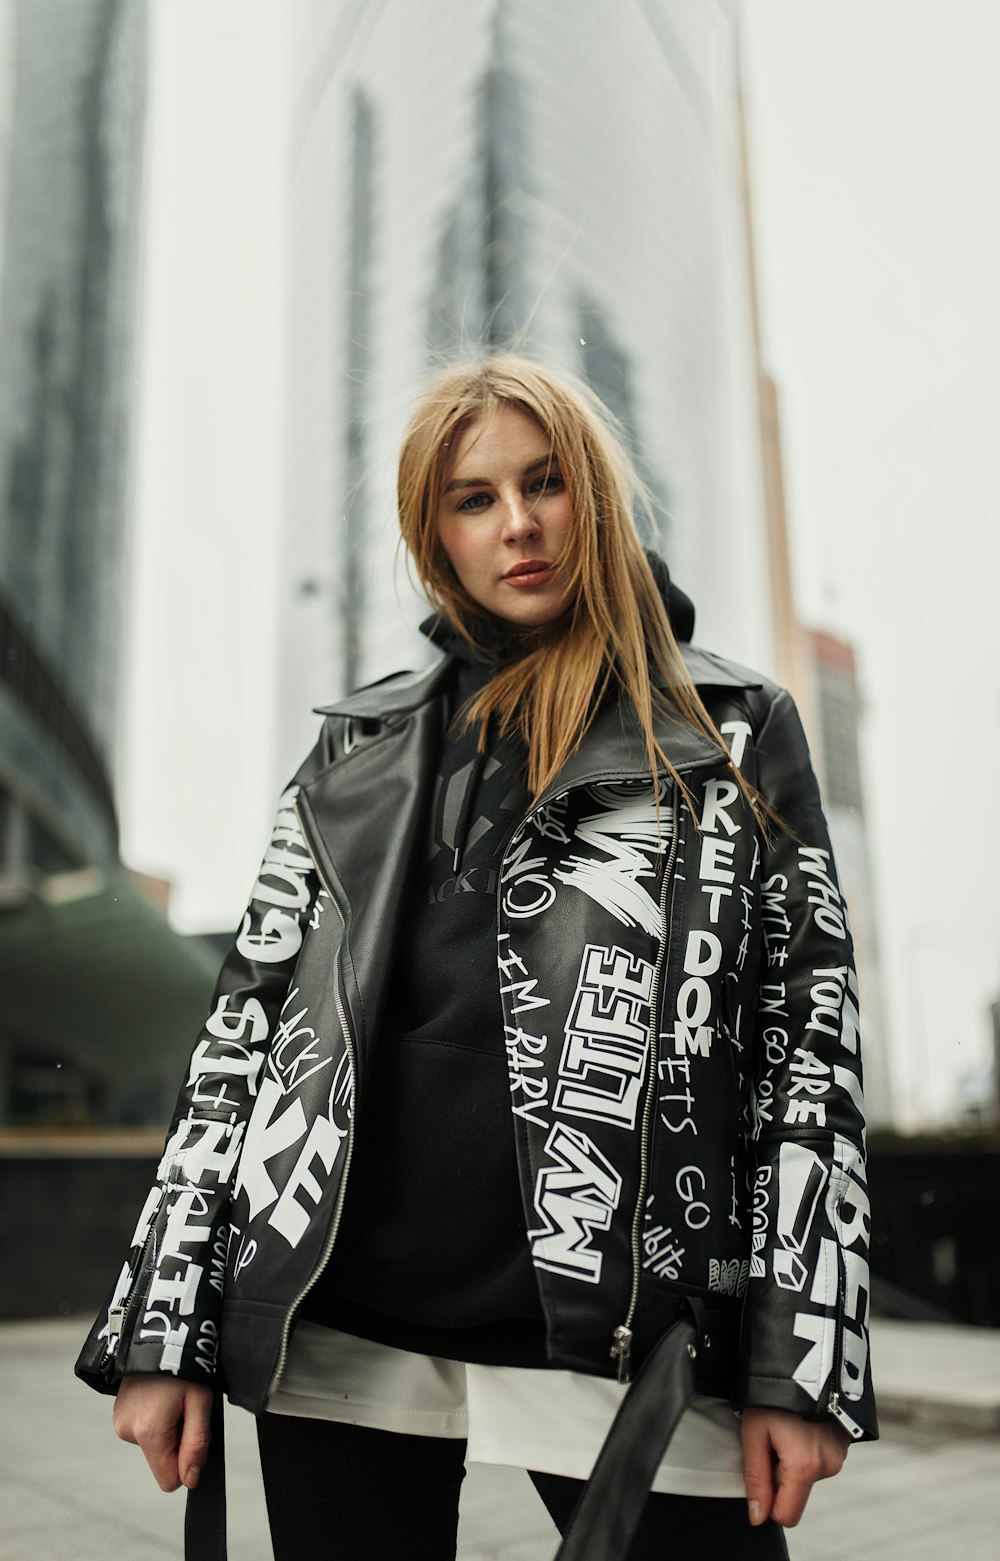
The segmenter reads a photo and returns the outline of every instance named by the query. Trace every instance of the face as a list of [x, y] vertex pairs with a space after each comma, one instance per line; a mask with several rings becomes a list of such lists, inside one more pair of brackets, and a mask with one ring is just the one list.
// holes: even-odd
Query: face
[[437, 536], [464, 590], [485, 611], [518, 627], [541, 627], [556, 620], [568, 606], [569, 592], [562, 570], [553, 566], [570, 533], [573, 518], [565, 485], [547, 435], [532, 415], [512, 405], [501, 405], [464, 426], [447, 463], [437, 518]]

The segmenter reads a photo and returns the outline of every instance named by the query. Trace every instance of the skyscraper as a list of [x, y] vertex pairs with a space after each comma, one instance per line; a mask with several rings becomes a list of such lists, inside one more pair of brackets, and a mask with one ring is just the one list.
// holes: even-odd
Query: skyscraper
[[145, 83], [146, 7], [123, 0], [0, 0], [0, 758], [0, 962], [5, 972], [0, 1016], [0, 1122], [64, 1125], [158, 1115], [173, 1088], [175, 1061], [210, 990], [211, 966], [201, 951], [188, 948], [120, 866], [114, 786], [129, 455]]
[[145, 29], [143, 9], [120, 0], [24, 0], [4, 8], [0, 37], [0, 89], [3, 93], [3, 253], [0, 282], [0, 868], [50, 871], [117, 861], [117, 828], [110, 770], [116, 736], [121, 592], [140, 152], [142, 135]]
[[871, 1127], [890, 1127], [894, 1117], [882, 1002], [878, 925], [866, 830], [859, 738], [862, 703], [858, 689], [854, 652], [847, 642], [819, 630], [802, 631], [811, 683], [811, 745], [820, 780], [840, 879], [850, 912], [861, 995], [866, 1110]]
[[754, 664], [772, 664], [748, 267], [742, 220], [736, 77], [737, 5], [713, 0], [697, 7], [671, 0], [577, 0], [572, 7], [478, 0], [414, 7], [396, 0], [365, 6], [345, 2], [294, 11], [298, 88], [293, 138], [287, 513], [284, 521], [278, 752], [283, 771], [316, 730], [309, 706], [426, 653], [416, 636], [400, 637], [399, 614], [412, 626], [420, 613], [396, 563], [392, 459], [418, 379], [429, 366], [485, 348], [513, 346], [586, 378], [620, 419], [656, 508], [656, 542], [699, 607], [699, 638]]

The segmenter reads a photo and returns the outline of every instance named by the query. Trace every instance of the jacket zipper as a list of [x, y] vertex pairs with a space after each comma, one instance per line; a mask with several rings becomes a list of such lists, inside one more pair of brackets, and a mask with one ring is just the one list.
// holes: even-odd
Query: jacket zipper
[[840, 1391], [843, 1361], [843, 1340], [846, 1311], [845, 1269], [843, 1249], [839, 1240], [836, 1245], [838, 1274], [837, 1295], [838, 1308], [837, 1312], [833, 1359], [831, 1370], [831, 1385], [827, 1401], [827, 1410], [848, 1432], [854, 1440], [860, 1439], [864, 1434], [863, 1429], [842, 1406]]
[[740, 1048], [736, 1028], [736, 1015], [733, 1004], [732, 976], [728, 973], [723, 980], [722, 994], [721, 1030], [727, 1044], [725, 1051], [738, 1120], [742, 1118], [744, 1102], [740, 1068], [736, 1053]]
[[837, 1259], [837, 1311], [833, 1358], [831, 1372], [831, 1390], [827, 1407], [834, 1413], [839, 1406], [839, 1390], [841, 1381], [843, 1346], [843, 1322], [846, 1306], [846, 1299], [842, 1251], [841, 1245], [838, 1238], [836, 1249]]
[[116, 1356], [124, 1328], [125, 1320], [134, 1298], [154, 1239], [156, 1222], [168, 1189], [171, 1164], [164, 1180], [162, 1197], [150, 1219], [150, 1225], [125, 1295], [118, 1303], [108, 1307], [108, 1337], [97, 1369], [104, 1374]]
[[[352, 1101], [352, 1109], [348, 1124], [344, 1164], [335, 1207], [325, 1245], [317, 1263], [288, 1310], [283, 1324], [279, 1352], [271, 1382], [279, 1379], [285, 1364], [293, 1320], [304, 1299], [315, 1285], [331, 1256], [341, 1221], [353, 1151], [354, 1135], [354, 1110], [356, 1102]], [[352, 1084], [356, 1089], [357, 1077], [357, 1064], [356, 1053], [343, 1000], [339, 962], [334, 968], [336, 983], [335, 1004], [351, 1069]], [[312, 847], [308, 829], [296, 799], [294, 806], [304, 837], [309, 845], [318, 879], [346, 930], [346, 923], [337, 901], [324, 875], [318, 859], [318, 854]]]
[[676, 782], [672, 782], [672, 840], [661, 883], [660, 908], [662, 935], [651, 988], [648, 1075], [640, 1138], [640, 1179], [631, 1232], [632, 1284], [624, 1322], [614, 1329], [609, 1356], [617, 1362], [617, 1376], [620, 1384], [630, 1381], [630, 1358], [641, 1273], [641, 1238], [649, 1176], [652, 1127], [656, 1101], [659, 1026], [658, 1021], [659, 990], [668, 949], [667, 903], [679, 844], [680, 815]]
[[[651, 991], [650, 1056], [651, 1067], [644, 1107], [640, 1153], [640, 1192], [632, 1227], [633, 1280], [626, 1322], [614, 1330], [610, 1355], [618, 1360], [618, 1381], [628, 1381], [628, 1363], [632, 1337], [631, 1324], [634, 1318], [639, 1282], [639, 1234], [641, 1230], [641, 1214], [648, 1177], [649, 1139], [652, 1105], [655, 1100], [656, 1007], [659, 979], [666, 953], [665, 903], [677, 850], [678, 811], [676, 782], [671, 781], [673, 837], [661, 887], [660, 910], [664, 933], [657, 959]], [[502, 898], [507, 849], [530, 821], [553, 797], [546, 796], [531, 807], [513, 832], [505, 847], [497, 882], [497, 909], [499, 926], [502, 911]], [[566, 789], [567, 793], [589, 783], [585, 779]]]

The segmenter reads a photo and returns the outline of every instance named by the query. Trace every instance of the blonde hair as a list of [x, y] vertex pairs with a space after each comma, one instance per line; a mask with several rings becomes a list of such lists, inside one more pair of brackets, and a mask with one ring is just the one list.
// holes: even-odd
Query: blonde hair
[[[501, 733], [519, 729], [528, 753], [527, 784], [533, 800], [545, 791], [581, 743], [610, 685], [616, 685], [637, 711], [652, 777], [661, 766], [671, 775], [697, 817], [690, 791], [654, 737], [653, 707], [664, 709], [728, 750], [704, 706], [682, 658], [664, 604], [633, 522], [631, 495], [647, 501], [610, 412], [582, 385], [519, 356], [503, 355], [438, 371], [423, 394], [404, 435], [398, 469], [398, 508], [402, 538], [429, 601], [471, 645], [468, 619], [490, 618], [464, 590], [438, 541], [437, 517], [451, 450], [466, 425], [502, 405], [527, 411], [546, 433], [565, 484], [573, 518], [572, 532], [557, 563], [567, 581], [570, 606], [558, 622], [541, 630], [521, 631], [526, 654], [502, 666], [464, 709], [465, 726], [480, 723], [479, 746], [483, 750], [491, 718]], [[752, 803], [757, 796], [734, 768], [734, 777]]]

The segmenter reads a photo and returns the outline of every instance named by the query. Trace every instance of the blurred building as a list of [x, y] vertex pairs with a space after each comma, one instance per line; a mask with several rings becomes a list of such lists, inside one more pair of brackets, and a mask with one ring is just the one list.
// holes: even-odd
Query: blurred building
[[750, 281], [743, 211], [735, 0], [576, 1], [572, 6], [540, 6], [528, 0], [443, 0], [431, 7], [341, 2], [290, 7], [296, 77], [292, 164], [288, 472], [284, 533], [277, 749], [282, 776], [315, 735], [311, 705], [429, 654], [412, 630], [421, 613], [398, 562], [392, 485], [394, 453], [420, 377], [428, 367], [487, 346], [511, 346], [584, 376], [621, 419], [656, 507], [655, 541], [698, 606], [698, 639], [754, 665], [773, 666], [773, 638], [761, 472]]
[[799, 621], [794, 598], [785, 494], [780, 392], [764, 361], [758, 302], [753, 196], [742, 93], [738, 108], [746, 247], [751, 277], [750, 295], [766, 529], [766, 548], [774, 638], [774, 661], [777, 678], [794, 696], [807, 733], [820, 783], [841, 882], [848, 902], [858, 969], [867, 1120], [870, 1127], [891, 1127], [894, 1115], [889, 1074], [874, 894], [865, 825], [859, 743], [861, 708], [852, 647], [832, 636], [805, 628]]
[[0, 602], [4, 652], [0, 677], [0, 846], [4, 866], [25, 862], [45, 872], [117, 860], [117, 832], [110, 767], [116, 738], [127, 473], [127, 404], [130, 390], [144, 75], [144, 9], [116, 0], [25, 0], [5, 7], [3, 88], [5, 92], [2, 267], [0, 274]]
[[[4, 994], [0, 1023], [0, 1122], [81, 1120], [130, 1111], [150, 1089], [159, 1104], [161, 1063], [153, 1056], [164, 1007], [205, 984], [201, 964], [192, 964], [151, 899], [120, 867], [113, 776], [116, 743], [129, 476], [129, 403], [133, 394], [132, 343], [136, 298], [146, 43], [145, 6], [117, 0], [0, 0], [0, 790], [0, 949]], [[177, 976], [164, 1001], [156, 983]]]
[[764, 360], [757, 277], [754, 201], [742, 80], [737, 72], [738, 101], [737, 112], [742, 186], [742, 208], [750, 283], [751, 320], [766, 538], [766, 551], [774, 643], [774, 668], [778, 681], [793, 694], [807, 728], [811, 723], [812, 682], [807, 674], [805, 649], [795, 606], [785, 493], [780, 397], [779, 388]]
[[803, 630], [804, 662], [811, 684], [808, 706], [811, 715], [809, 738], [821, 788], [840, 880], [848, 905], [857, 961], [864, 1054], [864, 1086], [868, 1126], [887, 1129], [894, 1122], [882, 996], [878, 926], [866, 830], [859, 736], [862, 707], [852, 646], [832, 635], [816, 630]]
[[990, 1018], [992, 1049], [989, 1065], [990, 1075], [989, 1084], [985, 1100], [985, 1112], [995, 1128], [1000, 1129], [1000, 998], [990, 1003]]

